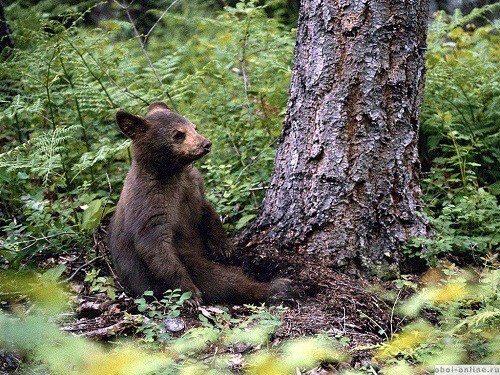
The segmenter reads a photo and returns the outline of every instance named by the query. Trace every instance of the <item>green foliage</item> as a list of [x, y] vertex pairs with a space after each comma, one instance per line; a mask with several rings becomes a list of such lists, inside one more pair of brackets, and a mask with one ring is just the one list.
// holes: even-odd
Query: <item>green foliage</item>
[[[392, 366], [404, 366], [409, 370], [405, 373], [416, 374], [433, 370], [436, 364], [499, 364], [498, 351], [498, 327], [500, 323], [500, 312], [498, 303], [499, 281], [500, 273], [497, 265], [491, 266], [479, 274], [463, 271], [451, 265], [441, 270], [431, 270], [427, 276], [428, 284], [420, 291], [401, 305], [400, 314], [416, 319], [392, 338], [379, 346], [376, 356], [379, 361]], [[438, 325], [432, 324], [424, 317], [431, 316], [439, 321]]]
[[[179, 360], [169, 366], [171, 371], [202, 372], [226, 373], [233, 358], [227, 352], [228, 348], [241, 347], [246, 351], [263, 346], [270, 348], [249, 356], [243, 363], [247, 363], [249, 374], [287, 374], [296, 368], [312, 368], [322, 361], [337, 362], [348, 357], [343, 352], [339, 351], [336, 339], [332, 339], [326, 336], [287, 342], [278, 348], [271, 348], [270, 337], [282, 326], [282, 315], [286, 309], [279, 306], [245, 306], [253, 312], [244, 318], [234, 318], [226, 307], [199, 307], [201, 326], [192, 328], [179, 337], [167, 331], [164, 325], [166, 320], [178, 317], [180, 313], [179, 309], [190, 296], [190, 292], [182, 294], [177, 290], [166, 292], [164, 299], [157, 300], [151, 292], [145, 292], [144, 297], [135, 300], [142, 315], [128, 315], [129, 321], [137, 327], [137, 332], [145, 343], [160, 345], [176, 355]], [[220, 348], [221, 354], [216, 353], [210, 367], [200, 361], [200, 357], [206, 356], [213, 346]]]
[[[60, 373], [68, 361], [77, 369], [83, 369], [89, 373], [120, 364], [119, 369], [125, 372], [136, 366], [151, 366], [161, 373], [176, 373], [180, 371], [228, 372], [228, 364], [235, 359], [225, 352], [227, 347], [265, 347], [246, 356], [242, 362], [247, 374], [290, 374], [297, 368], [306, 369], [316, 366], [319, 361], [336, 362], [347, 361], [347, 356], [337, 348], [344, 342], [333, 340], [327, 336], [289, 341], [275, 348], [270, 345], [269, 336], [281, 326], [280, 308], [253, 307], [253, 314], [244, 318], [233, 318], [225, 308], [202, 308], [203, 326], [189, 329], [182, 337], [176, 338], [171, 335], [155, 335], [156, 340], [147, 340], [151, 349], [161, 347], [164, 354], [157, 351], [146, 353], [143, 349], [123, 343], [114, 343], [114, 350], [105, 350], [99, 345], [80, 338], [64, 335], [47, 320], [48, 315], [65, 309], [64, 293], [55, 282], [62, 271], [61, 267], [44, 273], [23, 278], [2, 275], [1, 292], [2, 300], [22, 299], [22, 295], [28, 295], [31, 302], [40, 308], [13, 309], [16, 315], [4, 313], [0, 316], [0, 341], [4, 346], [23, 350], [35, 363], [39, 361], [56, 373]], [[423, 289], [402, 304], [399, 313], [415, 320], [378, 347], [375, 357], [385, 373], [404, 366], [406, 373], [419, 373], [432, 370], [435, 364], [498, 364], [498, 339], [497, 330], [500, 319], [498, 304], [499, 273], [497, 267], [493, 265], [479, 274], [462, 271], [452, 266], [429, 272], [426, 277], [427, 283]], [[137, 300], [139, 310], [155, 322], [177, 316], [178, 308], [189, 296], [171, 290], [163, 300], [148, 303], [145, 298]], [[200, 360], [213, 351], [214, 346], [219, 347], [209, 364]], [[65, 350], [57, 355], [52, 354], [54, 343], [64, 346]], [[429, 323], [425, 316], [431, 316], [439, 321], [439, 325]], [[147, 338], [149, 334], [145, 329], [141, 333]], [[149, 361], [139, 360], [144, 355]], [[146, 293], [148, 299], [151, 293]]]
[[158, 301], [151, 291], [146, 291], [142, 297], [135, 300], [140, 315], [126, 314], [127, 320], [136, 327], [136, 332], [144, 343], [154, 343], [158, 342], [173, 346], [174, 350], [185, 353], [197, 354], [206, 350], [208, 343], [217, 343], [227, 346], [243, 342], [248, 345], [260, 345], [267, 342], [271, 334], [275, 333], [282, 325], [281, 317], [286, 309], [279, 306], [263, 307], [247, 306], [253, 313], [247, 317], [242, 319], [232, 317], [227, 308], [221, 307], [198, 307], [200, 312], [198, 316], [202, 326], [188, 330], [181, 338], [175, 338], [165, 327], [165, 321], [170, 319], [179, 317], [181, 311], [180, 309], [191, 296], [191, 292], [181, 293], [179, 289], [166, 291], [164, 297]]
[[45, 271], [43, 273], [30, 271], [20, 272], [4, 272], [0, 273], [0, 301], [5, 302], [14, 303], [25, 300], [36, 301], [32, 308], [36, 314], [54, 314], [63, 311], [67, 306], [67, 296], [63, 288], [58, 284], [58, 280], [65, 268], [66, 267], [62, 265]]
[[428, 219], [435, 232], [434, 236], [427, 238], [422, 237], [412, 239], [409, 244], [411, 249], [408, 253], [427, 259], [431, 264], [435, 264], [439, 256], [452, 254], [470, 262], [483, 263], [483, 259], [497, 247], [500, 241], [500, 210], [496, 198], [481, 188], [476, 189], [467, 189], [469, 194], [448, 197], [450, 200], [443, 200], [443, 207], [441, 213], [435, 217], [429, 216]]
[[116, 299], [116, 290], [115, 286], [114, 281], [111, 277], [103, 276], [99, 276], [100, 270], [94, 268], [87, 272], [84, 280], [90, 283], [90, 292], [96, 293], [106, 293], [110, 299]]
[[[19, 207], [19, 213], [16, 220], [9, 221], [7, 225], [0, 228], [6, 235], [0, 239], [0, 260], [7, 262], [12, 268], [18, 268], [21, 262], [27, 257], [40, 253], [60, 252], [63, 244], [70, 246], [82, 245], [88, 241], [74, 230], [75, 219], [73, 215], [76, 205], [63, 200], [52, 202], [44, 197], [43, 189], [34, 189], [31, 194], [22, 195], [15, 200]], [[28, 176], [19, 171], [16, 177], [25, 182]], [[22, 183], [23, 188], [28, 186], [28, 183]]]
[[63, 128], [58, 128], [46, 132], [30, 141], [26, 142], [19, 146], [3, 154], [0, 160], [0, 168], [5, 168], [8, 170], [29, 170], [34, 176], [42, 178], [42, 183], [47, 184], [51, 175], [57, 175], [63, 168], [63, 157], [62, 153], [65, 149], [64, 144], [73, 137], [75, 136], [75, 132], [80, 126], [70, 126]]
[[[0, 300], [12, 303], [11, 313], [0, 311], [0, 347], [11, 350], [21, 351], [28, 360], [31, 369], [37, 369], [40, 373], [61, 374], [102, 374], [149, 373], [160, 368], [168, 363], [168, 358], [158, 353], [154, 354], [131, 344], [122, 343], [111, 349], [107, 349], [101, 345], [83, 338], [65, 334], [52, 322], [55, 314], [67, 309], [67, 295], [57, 280], [62, 271], [61, 268], [47, 271], [42, 275], [31, 274], [25, 275], [0, 274]], [[18, 305], [14, 303], [29, 297], [29, 304]], [[15, 300], [12, 293], [18, 296]]]
[[332, 348], [331, 343], [315, 338], [310, 338], [287, 342], [280, 351], [277, 358], [275, 353], [264, 350], [257, 353], [251, 358], [250, 363], [249, 373], [261, 375], [268, 374], [292, 374], [302, 367], [306, 369], [315, 367], [319, 362], [326, 362], [335, 363], [345, 361], [348, 357], [346, 354]]
[[498, 182], [500, 175], [500, 125], [497, 118], [500, 110], [499, 93], [498, 44], [500, 40], [495, 26], [491, 25], [477, 28], [469, 22], [482, 13], [498, 8], [497, 4], [475, 11], [473, 16], [464, 17], [458, 12], [452, 17], [438, 12], [435, 22], [430, 26], [427, 57], [427, 78], [422, 111], [421, 127], [422, 155], [424, 165], [430, 166], [430, 171], [423, 180], [422, 186], [428, 219], [436, 234], [430, 238], [418, 238], [411, 242], [409, 253], [423, 258], [434, 265], [440, 256], [459, 256], [466, 262], [475, 261], [480, 264], [480, 259], [498, 246], [500, 225], [497, 197], [500, 192]]
[[[349, 357], [339, 348], [346, 344], [344, 338], [332, 339], [327, 335], [311, 338], [287, 341], [275, 348], [268, 339], [281, 325], [282, 308], [252, 307], [253, 313], [247, 317], [233, 318], [226, 308], [201, 308], [202, 326], [190, 329], [178, 339], [171, 335], [155, 336], [159, 340], [149, 341], [149, 350], [123, 342], [115, 342], [110, 349], [82, 338], [63, 334], [54, 324], [51, 315], [66, 310], [66, 293], [57, 281], [65, 267], [59, 267], [40, 274], [11, 275], [0, 274], [0, 299], [10, 305], [10, 312], [0, 312], [0, 346], [15, 350], [22, 350], [29, 366], [48, 370], [52, 373], [68, 373], [68, 368], [77, 373], [99, 374], [109, 373], [148, 373], [153, 370], [160, 374], [181, 373], [229, 373], [230, 366], [242, 366], [242, 372], [250, 374], [291, 374], [298, 369], [311, 369], [320, 362], [345, 362]], [[393, 373], [398, 369], [408, 374], [418, 374], [433, 370], [435, 364], [498, 364], [498, 327], [500, 320], [498, 304], [499, 276], [498, 265], [491, 264], [481, 273], [465, 272], [452, 265], [429, 271], [425, 278], [425, 287], [399, 306], [398, 313], [414, 320], [377, 347], [374, 363], [385, 373]], [[154, 322], [177, 316], [178, 307], [190, 296], [171, 290], [163, 300], [151, 300], [151, 293], [136, 301], [140, 310]], [[232, 356], [226, 350], [237, 346], [251, 352], [242, 357]], [[431, 317], [440, 324], [430, 323], [426, 317]], [[364, 373], [374, 373], [371, 365]], [[149, 334], [142, 331], [145, 338]], [[130, 323], [139, 324], [132, 319]], [[408, 286], [403, 280], [402, 286]], [[256, 351], [251, 348], [263, 348]], [[204, 361], [209, 356], [210, 362]]]
[[190, 299], [191, 292], [181, 293], [180, 289], [175, 290], [167, 290], [164, 294], [164, 298], [159, 300], [153, 296], [153, 292], [149, 291], [144, 292], [144, 297], [134, 300], [141, 315], [134, 315], [126, 314], [126, 318], [135, 325], [137, 326], [136, 332], [142, 335], [142, 341], [148, 343], [152, 343], [158, 340], [163, 342], [169, 339], [170, 335], [161, 322], [164, 320], [174, 318], [180, 316], [180, 309], [186, 300]]
[[[205, 59], [208, 54], [213, 58], [204, 65], [200, 65], [202, 77], [192, 83], [193, 103], [189, 110], [200, 124], [215, 124], [202, 130], [214, 143], [213, 152], [202, 166], [209, 192], [220, 213], [228, 223], [240, 229], [255, 213], [271, 173], [274, 154], [273, 145], [280, 133], [282, 115], [286, 103], [293, 44], [293, 34], [283, 29], [275, 20], [267, 18], [262, 7], [255, 6], [253, 2], [237, 3], [236, 8], [227, 8], [227, 12], [215, 20], [221, 29], [215, 36], [201, 32], [195, 39], [199, 47], [189, 55], [191, 60]], [[207, 31], [208, 24], [201, 29]]]
[[476, 180], [478, 185], [486, 186], [500, 179], [500, 170], [498, 166], [500, 155], [498, 113], [500, 109], [499, 93], [500, 95], [498, 64], [499, 60], [498, 45], [500, 39], [493, 25], [477, 28], [470, 24], [467, 30], [456, 26], [443, 36], [441, 31], [449, 25], [444, 22], [445, 14], [440, 14], [437, 21], [430, 32], [427, 57], [428, 70], [422, 117], [422, 131], [429, 154], [435, 164], [448, 180], [448, 186], [456, 187], [460, 185], [466, 186]]

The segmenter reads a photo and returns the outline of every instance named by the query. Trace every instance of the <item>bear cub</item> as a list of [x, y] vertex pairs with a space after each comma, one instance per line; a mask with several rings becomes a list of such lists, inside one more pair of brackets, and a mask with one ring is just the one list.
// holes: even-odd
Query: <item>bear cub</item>
[[232, 246], [226, 236], [218, 215], [206, 197], [201, 173], [191, 164], [211, 151], [211, 142], [196, 132], [196, 126], [180, 115], [174, 112], [163, 102], [156, 102], [151, 105], [145, 118], [119, 110], [115, 116], [117, 125], [124, 134], [132, 140], [133, 157], [116, 210], [108, 231], [108, 242], [112, 259], [119, 277], [125, 286], [138, 296], [147, 290], [152, 290], [156, 296], [162, 296], [165, 290], [179, 288], [183, 291], [192, 291], [192, 304], [227, 302], [234, 303], [250, 303], [264, 301], [273, 296], [284, 293], [289, 287], [288, 279], [277, 279], [269, 283], [255, 281], [244, 274], [241, 269], [220, 264], [212, 260], [230, 255]]

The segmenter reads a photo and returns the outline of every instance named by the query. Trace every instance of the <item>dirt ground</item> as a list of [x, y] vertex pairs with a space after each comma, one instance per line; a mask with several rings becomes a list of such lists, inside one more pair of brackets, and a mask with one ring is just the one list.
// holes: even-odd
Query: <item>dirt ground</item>
[[[358, 368], [368, 362], [372, 355], [370, 347], [382, 341], [385, 337], [399, 328], [402, 322], [394, 313], [393, 302], [385, 299], [386, 293], [396, 293], [391, 283], [376, 285], [372, 282], [355, 276], [339, 273], [330, 267], [327, 260], [315, 258], [310, 255], [301, 253], [300, 249], [279, 252], [260, 249], [250, 246], [239, 250], [228, 262], [242, 267], [250, 274], [261, 281], [275, 277], [286, 277], [292, 280], [296, 293], [281, 303], [289, 308], [284, 313], [282, 326], [272, 337], [273, 344], [277, 344], [283, 340], [322, 333], [335, 337], [349, 337], [348, 351], [351, 355], [350, 367]], [[104, 230], [94, 234], [93, 250], [84, 254], [77, 251], [54, 258], [39, 259], [40, 266], [47, 269], [64, 263], [67, 267], [65, 275], [75, 296], [75, 313], [63, 322], [62, 331], [98, 340], [108, 340], [133, 334], [133, 328], [125, 321], [125, 313], [134, 314], [138, 313], [134, 299], [121, 288], [107, 256]], [[104, 292], [90, 292], [91, 285], [84, 280], [86, 271], [96, 268], [100, 270], [100, 276], [110, 276], [114, 278], [117, 291], [116, 298], [112, 300]], [[202, 324], [198, 318], [199, 311], [183, 309], [180, 316], [186, 327], [184, 331]], [[244, 306], [226, 306], [234, 318], [242, 318], [252, 312]], [[0, 366], [3, 360], [0, 354]], [[16, 362], [10, 357], [9, 362]]]

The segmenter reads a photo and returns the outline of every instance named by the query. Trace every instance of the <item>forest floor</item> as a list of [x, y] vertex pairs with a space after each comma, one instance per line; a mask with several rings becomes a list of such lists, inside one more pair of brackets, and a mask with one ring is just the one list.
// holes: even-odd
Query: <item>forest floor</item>
[[[283, 301], [283, 305], [287, 307], [282, 316], [283, 324], [271, 338], [272, 345], [277, 345], [284, 340], [318, 334], [324, 334], [336, 338], [348, 337], [345, 348], [352, 356], [348, 367], [357, 368], [365, 365], [372, 357], [373, 347], [399, 329], [403, 322], [395, 313], [394, 295], [397, 294], [396, 302], [404, 297], [401, 292], [396, 290], [393, 283], [375, 284], [371, 281], [333, 271], [327, 259], [319, 260], [297, 250], [272, 254], [251, 247], [242, 249], [229, 260], [230, 264], [242, 266], [246, 272], [261, 280], [277, 277], [286, 277], [292, 280], [296, 292], [295, 296]], [[39, 258], [39, 268], [46, 269], [63, 264], [67, 267], [64, 274], [74, 295], [73, 314], [64, 317], [61, 330], [80, 336], [106, 341], [135, 334], [134, 326], [125, 316], [139, 314], [133, 297], [124, 292], [108, 260], [104, 232], [96, 232], [94, 236], [94, 246], [92, 251], [85, 253], [74, 251], [57, 257]], [[186, 328], [173, 336], [179, 336], [190, 328], [200, 326], [199, 312], [182, 307], [180, 316]], [[225, 305], [232, 317], [241, 320], [252, 314], [252, 310], [244, 306]], [[84, 276], [93, 269], [99, 270], [99, 277], [107, 276], [115, 283], [94, 284]], [[116, 287], [115, 298], [111, 299], [105, 285]], [[217, 311], [216, 306], [203, 306], [204, 312]], [[248, 347], [242, 349], [245, 353], [256, 349]], [[225, 348], [236, 353], [240, 348]], [[393, 299], [385, 298], [390, 294]]]

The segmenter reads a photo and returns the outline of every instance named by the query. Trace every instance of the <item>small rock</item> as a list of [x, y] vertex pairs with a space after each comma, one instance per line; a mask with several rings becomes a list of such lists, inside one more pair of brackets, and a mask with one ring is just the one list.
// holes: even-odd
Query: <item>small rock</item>
[[172, 319], [167, 319], [163, 321], [163, 324], [168, 331], [173, 332], [177, 332], [181, 331], [185, 328], [185, 324], [184, 323], [181, 319], [177, 318], [170, 318]]

